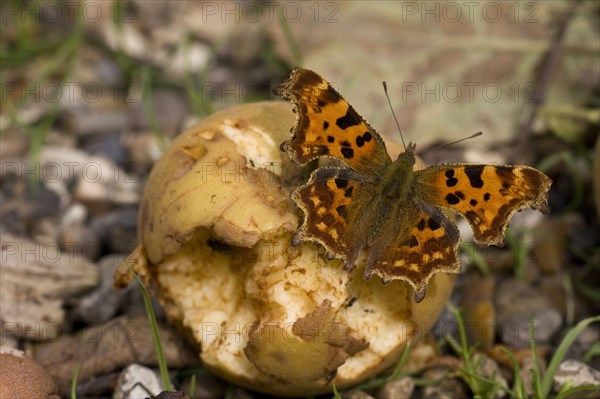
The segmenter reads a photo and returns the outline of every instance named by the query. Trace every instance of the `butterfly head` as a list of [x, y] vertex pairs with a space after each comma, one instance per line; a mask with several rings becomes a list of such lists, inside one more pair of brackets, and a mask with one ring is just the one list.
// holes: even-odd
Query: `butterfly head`
[[398, 163], [407, 164], [411, 169], [415, 161], [416, 148], [416, 144], [409, 142], [409, 143], [406, 147], [405, 151], [399, 154], [396, 163]]

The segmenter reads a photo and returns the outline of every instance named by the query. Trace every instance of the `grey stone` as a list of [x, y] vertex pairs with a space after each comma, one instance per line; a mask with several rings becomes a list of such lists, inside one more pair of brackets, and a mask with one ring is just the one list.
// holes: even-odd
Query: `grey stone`
[[113, 399], [130, 399], [145, 398], [149, 396], [157, 396], [163, 389], [159, 376], [151, 369], [137, 364], [132, 364], [124, 369], [120, 375], [113, 395]]
[[[548, 343], [552, 337], [563, 325], [563, 320], [561, 314], [552, 304], [549, 298], [538, 289], [523, 282], [512, 279], [503, 281], [499, 284], [495, 299], [497, 310], [497, 318], [500, 328], [502, 342], [514, 348], [521, 349], [529, 347], [533, 338], [539, 343]], [[530, 329], [531, 321], [533, 321], [534, 329], [532, 336]]]
[[454, 370], [450, 367], [435, 367], [424, 372], [423, 377], [424, 379], [433, 380], [439, 380], [439, 383], [425, 386], [423, 390], [423, 397], [430, 398], [460, 398], [467, 397], [466, 386], [459, 378], [453, 377], [449, 377]]
[[387, 383], [381, 388], [377, 391], [376, 396], [379, 399], [386, 399], [409, 398], [412, 396], [415, 386], [413, 378], [408, 377], [404, 377], [399, 379], [393, 380]]
[[477, 371], [480, 376], [493, 380], [499, 385], [498, 389], [495, 393], [494, 398], [504, 398], [507, 394], [506, 390], [508, 387], [508, 383], [502, 374], [500, 369], [497, 363], [489, 357], [483, 354], [478, 353], [474, 357], [474, 361], [477, 366]]
[[100, 285], [93, 291], [82, 298], [76, 308], [75, 312], [80, 319], [89, 324], [97, 324], [106, 322], [116, 315], [127, 295], [129, 288], [125, 290], [115, 290], [113, 287], [114, 274], [118, 266], [124, 258], [124, 255], [114, 254], [104, 256], [98, 263], [98, 267], [100, 272]]
[[597, 370], [590, 367], [584, 363], [576, 360], [568, 360], [562, 362], [554, 376], [553, 380], [554, 389], [557, 393], [566, 383], [572, 388], [588, 385], [596, 386], [596, 390], [577, 392], [577, 398], [600, 398], [600, 371]]
[[[533, 397], [534, 393], [533, 384], [533, 376], [530, 370], [535, 369], [535, 362], [534, 357], [530, 355], [526, 357], [521, 361], [520, 370], [520, 376], [524, 386], [526, 392], [529, 397]], [[541, 357], [537, 359], [539, 364], [541, 374], [544, 375], [546, 368], [546, 364], [545, 359]]]
[[342, 396], [345, 399], [375, 399], [375, 398], [364, 391], [359, 389], [353, 389], [351, 390], [343, 393]]

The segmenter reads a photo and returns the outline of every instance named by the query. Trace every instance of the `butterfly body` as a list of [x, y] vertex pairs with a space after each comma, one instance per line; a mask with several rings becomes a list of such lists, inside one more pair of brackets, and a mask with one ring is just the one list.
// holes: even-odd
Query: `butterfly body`
[[381, 137], [323, 78], [310, 70], [296, 68], [285, 82], [275, 89], [275, 93], [293, 102], [298, 121], [292, 129], [292, 137], [280, 146], [296, 163], [305, 164], [318, 157], [334, 158], [338, 163], [316, 169], [307, 183], [293, 190], [292, 197], [304, 214], [304, 221], [292, 239], [294, 246], [308, 240], [319, 243], [326, 249], [327, 258], [342, 258], [345, 269], [351, 270], [363, 248], [368, 250], [365, 272], [365, 279], [375, 274], [387, 281], [399, 279], [413, 286], [415, 301], [423, 300], [428, 279], [437, 272], [458, 273], [460, 269], [458, 250], [460, 239], [457, 226], [442, 212], [442, 208], [451, 209], [465, 217], [474, 230], [474, 238], [477, 243], [501, 245], [508, 221], [514, 212], [526, 207], [548, 212], [547, 193], [552, 181], [541, 172], [526, 166], [502, 166], [482, 164], [439, 164], [414, 172], [416, 146], [412, 144], [392, 162]]

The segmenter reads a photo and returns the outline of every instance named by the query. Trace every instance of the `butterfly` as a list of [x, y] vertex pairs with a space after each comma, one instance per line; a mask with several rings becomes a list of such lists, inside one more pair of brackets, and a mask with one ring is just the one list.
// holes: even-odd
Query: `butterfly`
[[552, 183], [551, 179], [536, 169], [526, 166], [460, 163], [445, 163], [414, 171], [416, 144], [410, 143], [394, 162], [388, 154], [383, 139], [325, 79], [311, 70], [296, 67], [286, 81], [274, 89], [275, 94], [293, 103], [297, 118], [289, 139], [281, 144], [281, 149], [297, 164], [304, 165], [317, 158], [332, 158], [336, 160], [333, 165], [319, 167], [313, 171], [307, 183], [293, 189], [291, 197], [304, 214], [304, 221], [292, 237], [292, 245], [297, 246], [306, 241], [318, 242], [325, 248], [327, 259], [341, 258], [345, 270], [351, 270], [363, 248], [368, 251], [364, 275], [365, 280], [376, 274], [385, 282], [400, 279], [412, 286], [416, 303], [424, 299], [429, 278], [437, 272], [458, 273], [460, 269], [458, 250], [460, 242], [459, 230], [442, 209], [450, 209], [462, 215], [473, 228], [475, 243], [502, 245], [509, 219], [515, 212], [528, 207], [548, 214], [547, 193]]

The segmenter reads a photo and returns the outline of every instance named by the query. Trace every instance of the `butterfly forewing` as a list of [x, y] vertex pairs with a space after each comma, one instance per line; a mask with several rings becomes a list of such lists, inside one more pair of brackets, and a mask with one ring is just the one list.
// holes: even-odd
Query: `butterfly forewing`
[[473, 230], [475, 241], [482, 244], [502, 245], [504, 241], [504, 233], [511, 215], [518, 210], [528, 207], [539, 210], [543, 213], [548, 213], [547, 194], [551, 181], [547, 176], [535, 169], [525, 166], [507, 166], [476, 164], [439, 164], [415, 173], [417, 183], [415, 187], [420, 197], [429, 203], [456, 211], [466, 218]]
[[332, 88], [330, 84], [317, 74], [309, 70], [297, 68], [291, 73], [290, 78], [275, 89], [275, 93], [293, 102], [298, 119], [297, 124], [293, 129], [291, 139], [283, 143], [282, 149], [287, 151], [291, 158], [301, 164], [305, 164], [314, 159], [321, 156], [333, 157], [342, 160], [355, 170], [364, 173], [374, 173], [380, 171], [382, 167], [391, 162], [382, 139], [339, 93]]

